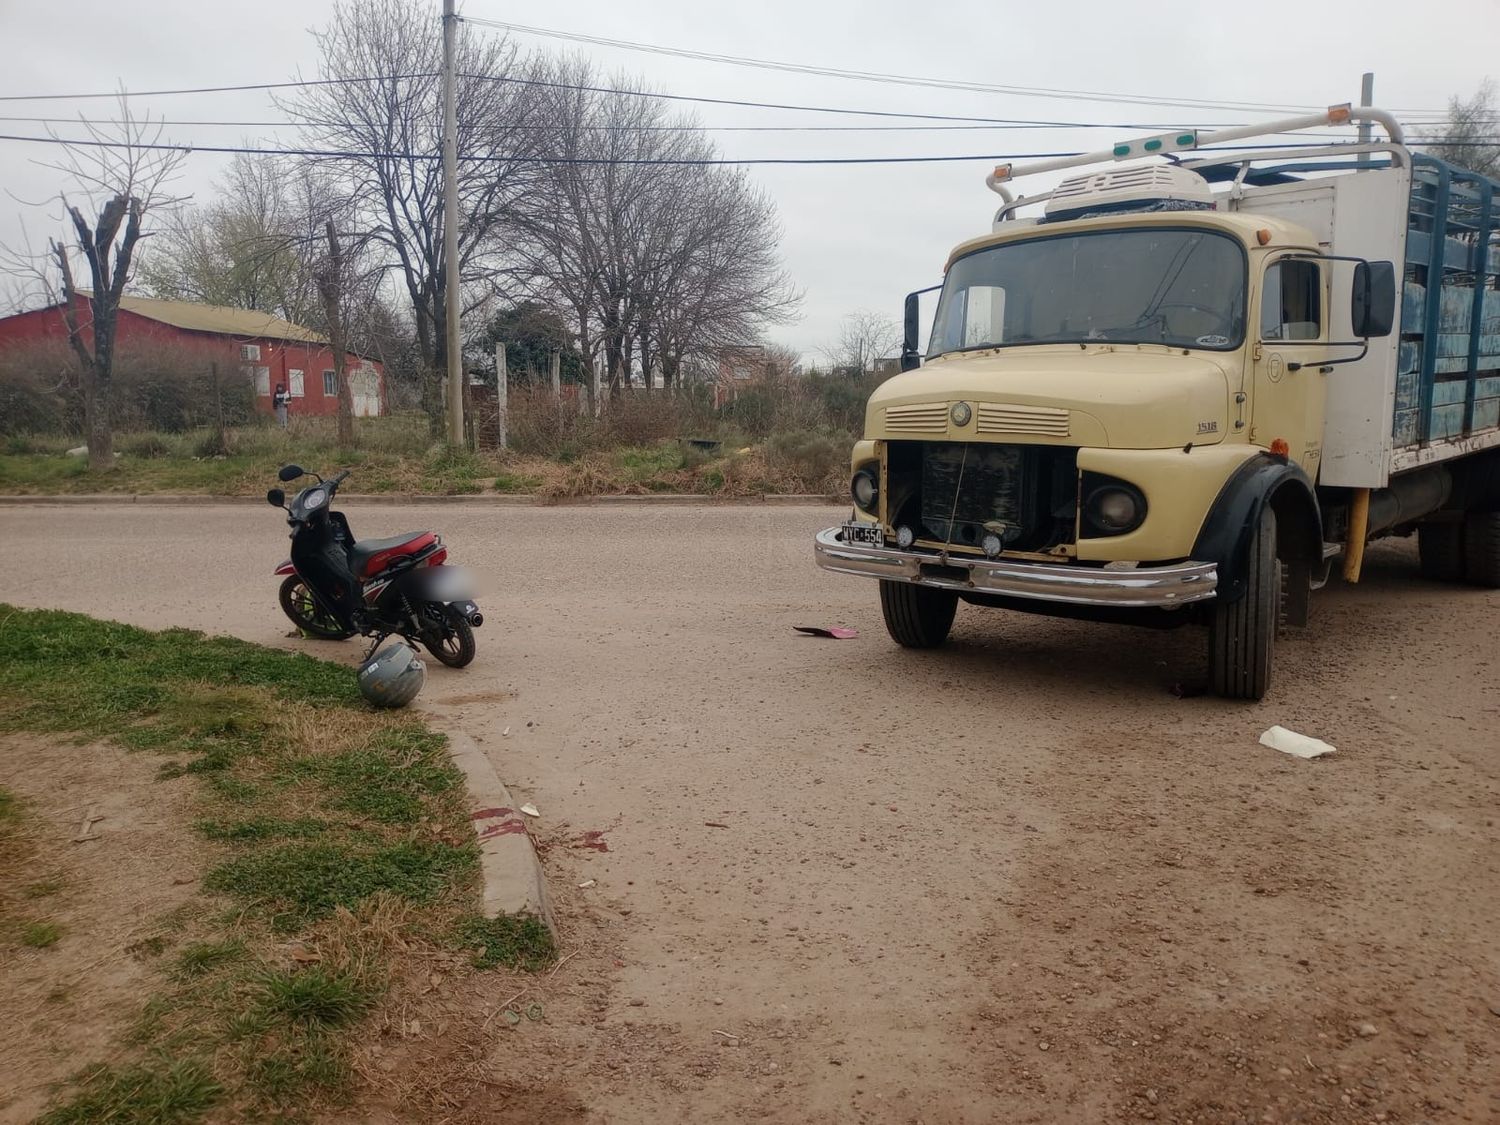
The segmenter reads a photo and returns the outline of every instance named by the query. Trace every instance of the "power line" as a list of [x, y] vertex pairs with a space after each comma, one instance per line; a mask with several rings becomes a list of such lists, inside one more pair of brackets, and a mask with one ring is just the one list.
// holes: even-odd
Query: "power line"
[[117, 90], [105, 93], [82, 93], [19, 95], [0, 95], [0, 102], [33, 101], [84, 100], [107, 98], [153, 97], [179, 95], [253, 91], [394, 81], [436, 76], [436, 72], [418, 72], [413, 74], [365, 76], [303, 80], [210, 87], [180, 88], [139, 91]]
[[[569, 125], [568, 129], [594, 132], [701, 133], [892, 132], [927, 132], [972, 131], [999, 132], [1044, 129], [1118, 130], [1123, 129], [1171, 129], [1172, 125], [1075, 122], [1061, 123], [1019, 121], [1003, 125], [848, 125], [768, 126], [674, 125]], [[42, 117], [0, 115], [0, 122], [19, 122], [50, 125], [116, 126], [146, 123], [153, 127], [235, 127], [300, 128], [306, 126], [338, 126], [340, 122], [312, 120], [170, 120], [166, 118], [134, 121], [116, 118]], [[507, 131], [554, 132], [559, 127], [552, 125], [507, 124]], [[1322, 136], [1322, 133], [1284, 132], [1284, 136]], [[1219, 123], [1199, 125], [1195, 128], [1217, 128], [1230, 126]]]
[[[585, 158], [534, 156], [498, 156], [458, 155], [459, 161], [467, 163], [509, 162], [551, 165], [730, 166], [763, 165], [866, 165], [965, 162], [997, 162], [1082, 156], [1079, 151], [994, 154], [934, 155], [885, 157], [741, 158]], [[434, 153], [320, 150], [304, 148], [259, 148], [240, 146], [211, 146], [154, 142], [145, 143], [0, 134], [0, 139], [19, 142], [113, 149], [167, 150], [188, 153], [237, 154], [310, 157], [351, 160], [396, 159], [437, 161], [441, 155]], [[1285, 151], [1307, 147], [1303, 145], [1287, 143], [1249, 146], [1206, 147], [1193, 152]], [[1492, 147], [1479, 142], [1463, 142], [1449, 147]]]
[[765, 59], [670, 47], [468, 16], [463, 16], [467, 23], [523, 34], [658, 55], [687, 58], [727, 65], [861, 81], [991, 94], [1150, 106], [1197, 109], [1215, 109], [1242, 112], [1316, 110], [1322, 106], [1184, 98], [1173, 99], [1115, 92], [1016, 86], [884, 73]]

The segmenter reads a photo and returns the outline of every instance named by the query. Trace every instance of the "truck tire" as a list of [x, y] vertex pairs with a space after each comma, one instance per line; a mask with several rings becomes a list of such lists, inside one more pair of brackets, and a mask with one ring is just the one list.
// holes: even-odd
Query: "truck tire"
[[1443, 582], [1458, 582], [1465, 578], [1465, 524], [1457, 521], [1420, 523], [1417, 530], [1420, 574], [1426, 579]]
[[1500, 512], [1478, 512], [1467, 515], [1463, 525], [1464, 580], [1475, 585], [1492, 589], [1500, 587]]
[[1279, 630], [1283, 595], [1282, 564], [1277, 557], [1276, 515], [1268, 503], [1262, 508], [1259, 523], [1249, 547], [1246, 591], [1240, 599], [1230, 604], [1215, 604], [1209, 628], [1209, 675], [1212, 692], [1226, 699], [1261, 700], [1270, 684], [1275, 639]]
[[889, 635], [901, 646], [911, 648], [933, 648], [942, 645], [948, 636], [956, 611], [959, 596], [954, 592], [902, 582], [881, 581], [879, 585], [882, 611]]

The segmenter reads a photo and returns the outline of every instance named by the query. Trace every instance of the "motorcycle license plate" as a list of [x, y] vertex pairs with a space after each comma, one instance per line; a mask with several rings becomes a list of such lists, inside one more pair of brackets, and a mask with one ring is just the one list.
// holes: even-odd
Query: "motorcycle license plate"
[[842, 528], [842, 539], [844, 543], [854, 545], [865, 545], [879, 547], [884, 546], [884, 535], [883, 530], [879, 525], [865, 523], [854, 522], [844, 524]]

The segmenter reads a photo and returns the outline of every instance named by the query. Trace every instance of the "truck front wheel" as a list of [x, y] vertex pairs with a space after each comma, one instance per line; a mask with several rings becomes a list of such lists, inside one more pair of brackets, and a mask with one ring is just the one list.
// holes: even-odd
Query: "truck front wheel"
[[955, 615], [958, 599], [957, 593], [903, 582], [881, 581], [879, 585], [882, 611], [889, 635], [901, 646], [912, 648], [931, 648], [940, 646], [947, 638]]
[[1260, 700], [1269, 688], [1275, 639], [1279, 626], [1283, 593], [1282, 564], [1277, 555], [1276, 515], [1268, 503], [1262, 510], [1259, 523], [1250, 545], [1246, 571], [1247, 589], [1241, 598], [1230, 604], [1215, 604], [1209, 628], [1209, 662], [1210, 686], [1214, 693], [1227, 699]]

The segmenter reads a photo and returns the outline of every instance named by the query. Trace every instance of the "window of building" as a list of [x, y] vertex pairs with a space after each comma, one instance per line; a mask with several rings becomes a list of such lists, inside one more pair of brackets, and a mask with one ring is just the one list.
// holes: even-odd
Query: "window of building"
[[304, 371], [291, 368], [288, 372], [288, 392], [293, 397], [305, 397]]
[[325, 369], [322, 374], [323, 376], [323, 389], [325, 397], [337, 397], [338, 391], [335, 371], [331, 369]]
[[251, 344], [242, 344], [240, 349], [241, 359], [245, 361], [258, 361], [261, 357], [261, 350], [259, 345]]
[[1301, 260], [1281, 260], [1267, 268], [1261, 310], [1261, 338], [1265, 340], [1314, 340], [1320, 337], [1321, 308], [1321, 276], [1317, 262]]

